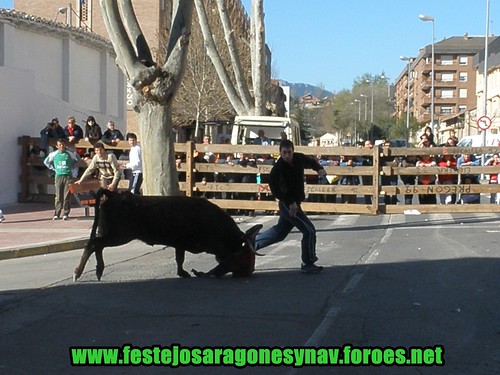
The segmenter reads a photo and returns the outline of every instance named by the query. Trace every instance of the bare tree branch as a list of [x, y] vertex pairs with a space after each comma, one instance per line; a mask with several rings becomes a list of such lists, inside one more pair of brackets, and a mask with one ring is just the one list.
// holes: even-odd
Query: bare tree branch
[[150, 67], [154, 64], [152, 55], [149, 47], [137, 20], [135, 12], [131, 4], [131, 0], [120, 0], [120, 7], [123, 14], [124, 24], [130, 38], [134, 44], [135, 48], [138, 58], [146, 67]]
[[141, 65], [135, 53], [134, 47], [129, 38], [121, 19], [117, 2], [113, 0], [100, 0], [101, 8], [103, 11], [103, 16], [106, 27], [115, 51], [117, 54], [117, 62], [129, 79], [136, 75], [141, 69], [142, 63]]
[[234, 38], [234, 30], [231, 26], [231, 22], [228, 15], [227, 9], [225, 5], [225, 0], [216, 0], [219, 13], [224, 32], [225, 38], [228, 48], [231, 60], [237, 88], [240, 96], [246, 108], [251, 108], [255, 105], [252, 102], [252, 98], [244, 75], [242, 71], [241, 63]]
[[217, 50], [209, 25], [204, 4], [204, 0], [194, 0], [202, 32], [204, 37], [207, 53], [211, 59], [229, 99], [235, 110], [239, 115], [243, 115], [249, 113], [249, 109], [244, 104], [242, 100], [239, 96], [231, 80], [229, 75]]

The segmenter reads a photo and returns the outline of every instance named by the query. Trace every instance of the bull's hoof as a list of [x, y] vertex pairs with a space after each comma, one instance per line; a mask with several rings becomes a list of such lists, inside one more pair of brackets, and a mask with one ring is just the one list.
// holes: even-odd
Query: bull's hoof
[[103, 270], [96, 269], [96, 276], [99, 282], [100, 280], [101, 282], [101, 278], [103, 274]]
[[194, 270], [196, 269], [192, 269], [192, 273], [197, 277], [207, 277], [207, 274], [205, 272]]
[[191, 276], [188, 272], [183, 269], [182, 270], [178, 270], [177, 275], [182, 278], [190, 278]]
[[76, 282], [80, 277], [82, 273], [82, 272], [77, 269], [74, 270], [73, 278], [73, 282]]

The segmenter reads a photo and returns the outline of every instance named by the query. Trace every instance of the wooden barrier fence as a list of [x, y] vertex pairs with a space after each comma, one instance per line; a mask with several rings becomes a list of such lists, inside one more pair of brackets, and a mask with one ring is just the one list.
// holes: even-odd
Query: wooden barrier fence
[[[483, 183], [479, 184], [425, 185], [404, 186], [400, 179], [397, 186], [381, 185], [382, 176], [429, 175], [487, 175], [500, 173], [500, 167], [488, 166], [464, 166], [460, 168], [426, 167], [402, 167], [398, 164], [387, 166], [381, 161], [388, 157], [401, 158], [407, 155], [430, 155], [434, 156], [448, 154], [491, 154], [500, 152], [500, 147], [464, 148], [382, 148], [377, 146], [372, 149], [352, 147], [313, 147], [299, 146], [295, 150], [308, 155], [338, 158], [340, 156], [358, 158], [371, 158], [373, 166], [324, 166], [328, 176], [362, 176], [371, 177], [371, 184], [361, 185], [320, 184], [315, 171], [307, 170], [306, 194], [309, 198], [301, 205], [305, 211], [328, 213], [350, 213], [375, 215], [381, 213], [403, 213], [407, 210], [417, 210], [422, 213], [500, 212], [500, 204], [439, 204], [439, 194], [500, 193], [500, 185]], [[175, 144], [175, 152], [179, 157], [177, 167], [179, 174], [180, 189], [188, 196], [204, 196], [225, 209], [267, 211], [277, 211], [277, 204], [271, 195], [267, 179], [272, 167], [266, 160], [257, 158], [255, 164], [228, 163], [224, 155], [273, 155], [277, 157], [279, 153], [278, 146], [199, 144], [189, 142], [184, 144]], [[39, 143], [39, 138], [25, 136], [18, 138], [21, 149], [21, 190], [19, 194], [19, 202], [25, 202], [36, 198], [37, 193], [33, 192], [33, 185], [53, 186], [53, 176], [34, 174], [32, 169], [43, 166], [43, 157], [30, 155], [30, 150]], [[436, 194], [438, 203], [430, 205], [422, 204], [405, 205], [402, 200], [396, 205], [383, 205], [385, 195], [400, 195]], [[331, 203], [335, 197], [341, 195], [358, 196], [357, 203]], [[204, 162], [200, 154], [219, 156], [215, 162]], [[128, 142], [123, 141], [115, 147], [106, 147], [110, 149], [129, 150]], [[75, 147], [92, 149], [92, 144], [81, 140]], [[363, 196], [371, 196], [373, 204], [363, 204]], [[413, 202], [419, 202], [415, 196]]]

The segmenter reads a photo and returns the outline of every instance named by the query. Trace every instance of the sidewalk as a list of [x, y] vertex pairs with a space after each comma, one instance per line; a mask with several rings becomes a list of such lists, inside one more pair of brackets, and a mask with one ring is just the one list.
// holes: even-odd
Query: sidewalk
[[53, 204], [41, 203], [20, 203], [0, 207], [6, 219], [0, 223], [0, 260], [52, 253], [83, 248], [88, 240], [93, 222], [93, 209], [90, 210], [92, 216], [85, 218], [84, 208], [72, 207], [71, 212], [67, 221], [58, 220], [52, 221], [54, 210]]

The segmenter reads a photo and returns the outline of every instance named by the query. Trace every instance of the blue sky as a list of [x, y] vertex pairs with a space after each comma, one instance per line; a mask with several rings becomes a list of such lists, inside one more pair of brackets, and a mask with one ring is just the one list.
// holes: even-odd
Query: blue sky
[[[420, 48], [432, 43], [432, 23], [419, 21], [418, 14], [426, 14], [435, 17], [435, 35], [436, 41], [453, 36], [461, 36], [467, 33], [471, 36], [484, 35], [486, 30], [486, 0], [348, 0], [264, 0], [266, 31], [266, 40], [273, 54], [273, 75], [277, 78], [297, 83], [301, 82], [315, 85], [322, 84], [327, 90], [334, 91], [351, 88], [355, 79], [366, 73], [373, 75], [384, 73], [392, 83], [405, 68], [405, 63], [399, 60], [400, 56], [416, 56]], [[500, 35], [500, 6], [497, 1], [490, 1], [490, 34]], [[11, 8], [13, 1], [0, 0], [0, 7]], [[248, 10], [251, 0], [242, 0]]]

